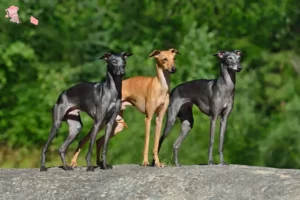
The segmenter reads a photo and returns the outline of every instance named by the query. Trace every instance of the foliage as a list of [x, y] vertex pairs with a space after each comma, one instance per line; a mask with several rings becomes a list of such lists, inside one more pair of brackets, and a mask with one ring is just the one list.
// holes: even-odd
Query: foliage
[[[300, 3], [296, 0], [263, 0], [259, 1], [247, 0], [218, 1], [192, 0], [188, 1], [170, 0], [168, 2], [144, 0], [138, 1], [93, 0], [80, 2], [72, 0], [66, 1], [36, 1], [32, 0], [22, 1], [0, 1], [0, 6], [3, 11], [11, 5], [18, 5], [21, 24], [15, 24], [4, 18], [0, 18], [2, 29], [0, 37], [0, 131], [1, 156], [0, 163], [3, 167], [38, 167], [41, 149], [47, 139], [51, 125], [51, 109], [59, 94], [65, 89], [82, 81], [99, 81], [105, 77], [105, 62], [96, 59], [107, 51], [129, 51], [135, 55], [128, 59], [126, 78], [137, 75], [155, 76], [154, 60], [147, 56], [155, 49], [177, 48], [180, 52], [176, 61], [178, 70], [172, 77], [172, 88], [185, 81], [201, 78], [216, 78], [219, 72], [219, 65], [213, 54], [220, 49], [241, 49], [245, 55], [242, 61], [244, 69], [237, 76], [236, 96], [234, 109], [229, 119], [225, 145], [225, 159], [230, 163], [276, 167], [299, 168], [300, 142], [300, 81], [299, 77], [300, 69], [300, 28]], [[108, 157], [112, 164], [129, 163], [141, 163], [144, 137], [144, 116], [132, 107], [124, 113], [128, 128], [110, 141]], [[194, 107], [195, 125], [191, 132], [184, 142], [179, 152], [180, 160], [183, 164], [198, 164], [207, 162], [209, 119]], [[67, 136], [67, 128], [65, 124], [51, 145], [48, 160], [53, 165], [59, 165], [60, 161], [56, 151]], [[172, 163], [172, 144], [180, 131], [177, 123], [163, 146], [160, 156], [168, 164]], [[92, 121], [86, 114], [82, 114], [84, 128], [77, 141], [89, 131]], [[39, 19], [39, 26], [34, 26], [28, 22], [31, 15]], [[86, 147], [80, 156], [79, 165], [85, 165]], [[75, 141], [70, 147], [67, 158], [70, 158], [77, 144]], [[217, 162], [217, 150], [218, 138], [215, 140], [215, 158]]]

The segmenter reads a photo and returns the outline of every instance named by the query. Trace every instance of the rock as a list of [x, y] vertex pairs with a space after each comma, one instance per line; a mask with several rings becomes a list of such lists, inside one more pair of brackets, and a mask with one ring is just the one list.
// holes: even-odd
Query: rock
[[0, 199], [10, 200], [11, 199], [39, 199], [37, 200], [50, 199], [126, 199], [130, 200], [135, 199], [202, 199], [217, 200], [222, 199], [235, 200], [246, 199], [265, 200], [272, 199], [289, 200], [300, 199], [300, 170], [282, 169], [233, 165], [225, 166], [203, 166], [195, 165], [191, 166], [155, 168], [151, 167], [143, 167], [136, 165], [119, 165], [110, 170], [103, 170], [96, 168], [94, 172], [86, 172], [84, 167], [76, 169], [72, 171], [64, 171], [59, 168], [49, 168], [47, 172], [40, 172], [39, 169], [0, 169]]

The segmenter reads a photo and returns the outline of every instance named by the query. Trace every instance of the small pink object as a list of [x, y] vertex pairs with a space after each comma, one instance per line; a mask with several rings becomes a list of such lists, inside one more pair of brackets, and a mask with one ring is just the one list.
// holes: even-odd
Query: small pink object
[[18, 15], [18, 13], [17, 13], [19, 9], [18, 7], [11, 5], [13, 6], [11, 6], [7, 9], [6, 10], [7, 13], [5, 17], [8, 18], [12, 18], [9, 20], [16, 23], [20, 23]]
[[30, 18], [30, 22], [35, 25], [39, 25], [38, 24], [39, 21], [35, 18], [32, 16]]

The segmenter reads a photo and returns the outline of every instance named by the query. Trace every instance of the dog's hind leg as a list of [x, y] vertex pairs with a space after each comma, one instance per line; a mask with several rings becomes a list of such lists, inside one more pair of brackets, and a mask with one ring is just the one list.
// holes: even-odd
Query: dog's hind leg
[[177, 167], [180, 166], [180, 165], [178, 161], [178, 151], [183, 141], [186, 137], [190, 130], [192, 129], [194, 121], [192, 111], [192, 104], [187, 104], [183, 106], [178, 114], [178, 116], [181, 122], [181, 131], [178, 137], [174, 143], [173, 146], [173, 151], [175, 164]]
[[[77, 167], [77, 162], [78, 156], [82, 148], [90, 138], [91, 134], [91, 130], [84, 138], [80, 140], [74, 154], [72, 159], [71, 162], [71, 167], [73, 168]], [[102, 124], [100, 128], [100, 130], [102, 130], [104, 126], [104, 124]]]
[[[166, 123], [162, 134], [159, 140], [158, 150], [158, 154], [160, 150], [163, 142], [166, 137], [167, 137], [175, 123], [178, 113], [182, 104], [181, 102], [175, 102], [171, 104], [170, 103], [166, 113]], [[153, 158], [152, 162], [152, 166], [156, 165], [155, 164], [155, 160]]]
[[182, 102], [176, 102], [175, 100], [175, 102], [169, 105], [166, 115], [166, 123], [164, 128], [163, 133], [159, 141], [158, 151], [159, 153], [162, 144], [165, 138], [167, 137], [175, 123], [178, 113], [182, 105]]
[[62, 168], [65, 170], [72, 170], [73, 168], [69, 166], [67, 166], [67, 164], [65, 160], [65, 157], [66, 151], [68, 147], [74, 140], [80, 132], [82, 129], [82, 123], [79, 115], [75, 116], [74, 115], [70, 115], [66, 117], [68, 126], [69, 126], [69, 133], [68, 137], [61, 147], [60, 146], [59, 153], [63, 164]]
[[76, 149], [73, 157], [71, 161], [71, 165], [73, 168], [77, 167], [77, 159], [80, 152], [82, 148], [85, 144], [90, 138], [90, 131], [84, 138], [80, 140]]
[[65, 105], [63, 104], [55, 104], [52, 110], [52, 116], [53, 122], [51, 130], [47, 141], [44, 147], [43, 147], [41, 159], [41, 164], [40, 171], [46, 171], [47, 169], [45, 166], [46, 154], [49, 144], [50, 144], [56, 135], [60, 127], [64, 116], [67, 109]]

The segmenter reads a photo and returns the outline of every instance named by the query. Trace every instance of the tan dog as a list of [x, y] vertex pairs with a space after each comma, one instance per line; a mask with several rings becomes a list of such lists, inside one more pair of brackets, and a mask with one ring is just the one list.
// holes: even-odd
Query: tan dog
[[[156, 67], [157, 75], [153, 77], [138, 76], [127, 79], [122, 82], [122, 110], [116, 120], [114, 132], [111, 134], [111, 138], [124, 129], [124, 125], [126, 128], [127, 126], [122, 117], [122, 113], [126, 106], [132, 105], [138, 109], [142, 113], [146, 115], [145, 122], [145, 132], [144, 155], [143, 166], [149, 165], [148, 156], [151, 121], [154, 114], [157, 114], [156, 120], [155, 139], [153, 151], [153, 155], [155, 162], [155, 166], [161, 167], [164, 165], [159, 162], [158, 153], [158, 146], [162, 125], [163, 118], [168, 107], [169, 103], [170, 77], [170, 73], [175, 73], [176, 69], [175, 64], [175, 56], [180, 53], [175, 49], [171, 48], [171, 49], [162, 51], [154, 50], [148, 57], [156, 57]], [[77, 158], [82, 147], [90, 138], [90, 133], [79, 142], [79, 143], [71, 162], [72, 167], [77, 167]], [[101, 166], [100, 155], [100, 151], [104, 141], [104, 136], [103, 136], [97, 140], [97, 164]]]

